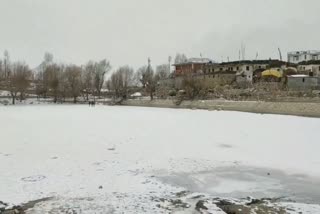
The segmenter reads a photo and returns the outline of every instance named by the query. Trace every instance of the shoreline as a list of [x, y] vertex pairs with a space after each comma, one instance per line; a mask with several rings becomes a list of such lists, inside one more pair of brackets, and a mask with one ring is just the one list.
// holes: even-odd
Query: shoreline
[[307, 117], [320, 118], [320, 103], [312, 102], [279, 102], [257, 101], [238, 101], [216, 100], [204, 100], [182, 101], [180, 105], [176, 105], [175, 100], [164, 99], [150, 100], [126, 100], [121, 103], [121, 105], [126, 106], [146, 107], [169, 108], [194, 109], [208, 110], [229, 111], [248, 112], [248, 113], [267, 114], [286, 115]]
[[[173, 99], [157, 99], [153, 100], [145, 99], [129, 99], [115, 104], [110, 100], [105, 100], [97, 101], [97, 105], [101, 104], [104, 105], [129, 106], [142, 107], [167, 108], [180, 109], [194, 109], [213, 111], [233, 111], [251, 113], [262, 114], [266, 114], [285, 115], [307, 117], [316, 118], [320, 118], [320, 102], [316, 101], [293, 100], [277, 101], [237, 101], [216, 99], [214, 100], [185, 100], [178, 104], [176, 103], [177, 101]], [[31, 100], [33, 101], [20, 103], [18, 104], [28, 105], [44, 103], [47, 104], [55, 104], [51, 101], [37, 100]], [[70, 101], [66, 101], [63, 103], [56, 103], [56, 105], [64, 104], [83, 105], [87, 105], [87, 102], [79, 101], [76, 104]]]

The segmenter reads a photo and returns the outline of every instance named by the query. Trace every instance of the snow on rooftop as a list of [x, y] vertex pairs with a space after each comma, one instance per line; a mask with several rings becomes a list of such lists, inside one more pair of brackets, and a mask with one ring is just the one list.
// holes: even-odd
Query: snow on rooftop
[[187, 61], [179, 63], [177, 64], [190, 64], [195, 63], [193, 64], [202, 63], [207, 63], [214, 62], [214, 61], [208, 58], [189, 58]]
[[291, 75], [288, 77], [310, 77], [307, 75], [301, 74], [297, 74], [295, 75]]
[[134, 97], [141, 97], [143, 95], [139, 92], [136, 92], [130, 96]]
[[310, 54], [320, 54], [320, 50], [308, 50], [306, 51], [292, 51], [287, 53], [291, 55], [295, 55]]
[[209, 59], [210, 58], [190, 58], [189, 57], [188, 62], [201, 63], [207, 63], [213, 60]]

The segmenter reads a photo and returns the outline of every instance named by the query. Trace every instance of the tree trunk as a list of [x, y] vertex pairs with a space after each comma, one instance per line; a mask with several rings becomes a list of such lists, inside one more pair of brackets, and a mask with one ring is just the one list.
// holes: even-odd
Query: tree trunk
[[15, 105], [15, 98], [16, 98], [13, 94], [12, 96], [12, 105]]
[[20, 102], [22, 102], [24, 96], [22, 92], [20, 92]]
[[153, 93], [151, 89], [150, 94], [150, 99], [153, 100]]

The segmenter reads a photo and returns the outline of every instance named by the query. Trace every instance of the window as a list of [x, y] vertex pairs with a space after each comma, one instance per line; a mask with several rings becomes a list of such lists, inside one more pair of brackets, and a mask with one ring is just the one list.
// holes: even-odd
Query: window
[[239, 70], [239, 67], [235, 68], [238, 70]]
[[223, 71], [223, 68], [220, 68], [220, 71]]
[[212, 72], [214, 72], [215, 71], [213, 67]]
[[261, 66], [258, 66], [259, 69], [261, 69]]
[[302, 82], [305, 82], [305, 78], [304, 79], [303, 77]]
[[250, 69], [250, 67], [248, 66], [246, 66], [246, 70], [249, 71]]
[[307, 59], [307, 55], [305, 55], [305, 61]]

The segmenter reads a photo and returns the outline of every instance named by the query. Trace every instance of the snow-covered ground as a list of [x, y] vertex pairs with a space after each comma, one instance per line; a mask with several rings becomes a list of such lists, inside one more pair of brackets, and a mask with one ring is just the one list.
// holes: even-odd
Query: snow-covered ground
[[249, 196], [258, 197], [282, 197], [300, 202], [281, 204], [292, 208], [297, 207], [304, 212], [320, 213], [320, 206], [315, 204], [320, 201], [320, 139], [319, 135], [320, 119], [288, 116], [212, 111], [150, 108], [97, 106], [93, 108], [83, 105], [33, 105], [31, 106], [0, 106], [0, 201], [16, 204], [47, 197], [54, 197], [49, 201], [39, 204], [28, 213], [63, 213], [80, 210], [85, 213], [168, 213], [159, 204], [163, 198], [169, 198], [181, 191], [186, 190], [212, 196], [241, 198]]

